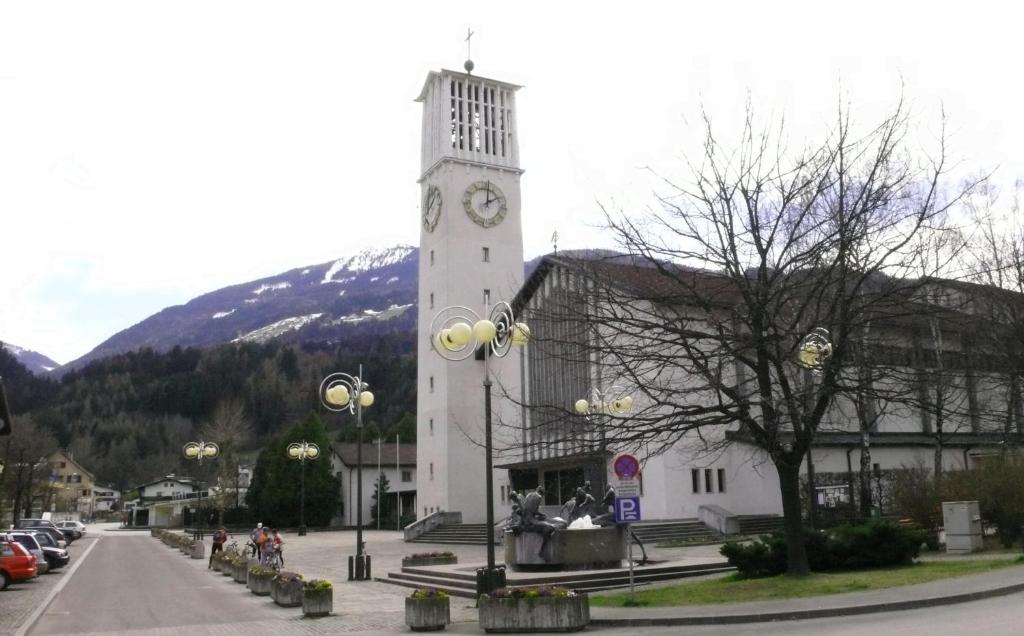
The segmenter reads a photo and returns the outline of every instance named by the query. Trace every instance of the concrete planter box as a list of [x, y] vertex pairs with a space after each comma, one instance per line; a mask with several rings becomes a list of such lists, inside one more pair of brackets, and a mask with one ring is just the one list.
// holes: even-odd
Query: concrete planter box
[[578, 631], [584, 629], [590, 621], [588, 595], [579, 593], [565, 598], [550, 597], [530, 598], [490, 598], [482, 596], [479, 601], [479, 625], [488, 633], [514, 633], [559, 632]]
[[333, 589], [309, 590], [303, 589], [301, 604], [304, 616], [314, 618], [328, 616], [333, 610]]
[[457, 564], [458, 560], [456, 555], [451, 556], [425, 557], [403, 557], [401, 564], [402, 567], [419, 566], [425, 566], [446, 565]]
[[231, 561], [221, 561], [221, 574], [225, 576], [233, 577], [234, 565]]
[[301, 578], [297, 579], [283, 579], [279, 576], [272, 579], [271, 588], [271, 596], [275, 603], [284, 607], [294, 607], [301, 606], [303, 602], [303, 582]]
[[189, 554], [191, 559], [203, 559], [205, 556], [205, 544], [200, 541], [196, 541], [191, 544]]
[[273, 577], [267, 576], [257, 576], [250, 573], [248, 579], [248, 587], [253, 594], [260, 596], [269, 596], [271, 593], [271, 583]]
[[223, 565], [223, 561], [220, 556], [216, 556], [212, 558], [211, 565], [212, 570], [216, 572], [221, 572]]
[[241, 584], [246, 584], [248, 576], [248, 567], [244, 564], [237, 565], [233, 565], [232, 570], [232, 577], [235, 582]]
[[418, 598], [405, 597], [405, 611], [406, 623], [412, 631], [432, 631], [443, 630], [450, 621], [450, 601], [449, 597], [441, 598]]

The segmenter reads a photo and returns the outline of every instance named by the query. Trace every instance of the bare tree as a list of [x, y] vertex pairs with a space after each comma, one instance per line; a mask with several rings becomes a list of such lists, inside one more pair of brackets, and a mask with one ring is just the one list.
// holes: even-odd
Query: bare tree
[[240, 489], [238, 471], [239, 449], [252, 438], [253, 428], [244, 403], [236, 399], [229, 399], [219, 403], [210, 419], [199, 429], [199, 435], [206, 441], [217, 443], [221, 451], [218, 460], [217, 475], [220, 495], [218, 504], [221, 509], [231, 505], [236, 508], [240, 506], [239, 493]]
[[[950, 194], [945, 190], [946, 158], [942, 139], [933, 159], [919, 163], [907, 149], [908, 115], [901, 102], [890, 116], [865, 133], [857, 135], [848, 109], [840, 108], [835, 123], [821, 143], [792, 153], [781, 138], [781, 130], [759, 129], [749, 109], [738, 149], [722, 148], [707, 117], [702, 155], [688, 162], [690, 175], [684, 184], [666, 180], [658, 207], [638, 214], [607, 212], [608, 226], [627, 256], [559, 260], [565, 272], [562, 284], [524, 301], [534, 334], [529, 401], [534, 428], [525, 444], [561, 445], [568, 452], [595, 442], [655, 455], [680, 446], [713, 453], [740, 439], [756, 449], [778, 472], [788, 549], [788, 574], [808, 573], [801, 509], [800, 466], [837, 395], [872, 379], [858, 374], [856, 352], [868, 325], [896, 324], [906, 319], [920, 286], [914, 241], [941, 221], [972, 184]], [[542, 383], [578, 385], [566, 390], [615, 381], [638, 397], [629, 416], [612, 413], [584, 421]], [[816, 328], [828, 329], [830, 345], [815, 350], [804, 338]], [[534, 377], [545, 359], [557, 360], [563, 377]]]
[[34, 494], [41, 483], [49, 478], [50, 472], [46, 459], [57, 447], [55, 439], [46, 431], [37, 426], [29, 416], [22, 416], [12, 434], [4, 439], [1, 445], [4, 470], [0, 474], [0, 514], [6, 506], [11, 510], [15, 521], [21, 516], [30, 517], [33, 511], [33, 500]]

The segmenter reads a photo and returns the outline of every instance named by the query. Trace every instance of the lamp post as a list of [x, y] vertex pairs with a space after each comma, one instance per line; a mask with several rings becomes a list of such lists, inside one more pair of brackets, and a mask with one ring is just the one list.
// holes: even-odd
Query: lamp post
[[487, 533], [487, 567], [483, 572], [477, 571], [477, 595], [488, 594], [504, 584], [504, 570], [499, 574], [495, 565], [492, 452], [492, 430], [490, 360], [491, 356], [504, 357], [514, 346], [524, 346], [529, 340], [529, 329], [525, 323], [516, 322], [511, 306], [505, 302], [500, 302], [492, 307], [487, 303], [482, 316], [466, 306], [449, 306], [439, 311], [431, 321], [430, 330], [430, 341], [432, 349], [439, 355], [449, 361], [462, 361], [474, 356], [479, 352], [482, 356], [484, 371], [483, 383], [484, 395], [485, 463], [486, 520]]
[[[215, 443], [200, 441], [186, 443], [183, 448], [183, 454], [188, 459], [196, 459], [201, 468], [203, 459], [214, 459], [219, 453], [219, 447]], [[196, 529], [194, 535], [194, 540], [201, 540], [203, 536], [201, 527], [202, 517], [201, 507], [202, 491], [200, 483], [197, 500], [197, 514]]]
[[[608, 415], [612, 416], [624, 414], [632, 409], [634, 400], [631, 395], [625, 394], [625, 390], [616, 385], [604, 390], [597, 388], [591, 389], [591, 399], [578, 399], [574, 404], [574, 409], [577, 414], [584, 416], [589, 423], [594, 424], [594, 415]], [[600, 449], [602, 460], [606, 461], [604, 454], [606, 449], [605, 444], [605, 427], [600, 427], [598, 432], [600, 436]], [[607, 474], [607, 466], [604, 466], [603, 474]]]
[[300, 523], [298, 531], [299, 536], [306, 536], [306, 527], [304, 519], [304, 505], [305, 501], [304, 488], [304, 467], [307, 460], [314, 460], [320, 455], [320, 449], [316, 444], [303, 441], [302, 442], [289, 444], [286, 450], [287, 458], [299, 461], [301, 470], [300, 475]]
[[370, 578], [370, 563], [363, 551], [362, 530], [362, 410], [374, 404], [374, 394], [367, 390], [369, 386], [363, 379], [362, 365], [359, 366], [359, 375], [355, 376], [339, 372], [333, 373], [324, 378], [319, 388], [319, 398], [324, 407], [335, 412], [347, 411], [356, 415], [357, 429], [357, 462], [358, 466], [357, 477], [357, 542], [355, 559], [349, 558], [349, 580], [364, 580]]
[[[805, 397], [805, 408], [809, 411], [812, 407], [815, 380], [821, 376], [824, 368], [833, 355], [833, 349], [828, 330], [820, 326], [811, 330], [799, 343], [796, 353], [796, 364], [804, 369]], [[807, 452], [807, 474], [810, 505], [809, 510], [809, 523], [812, 528], [817, 526], [817, 497], [812, 449], [808, 445]]]

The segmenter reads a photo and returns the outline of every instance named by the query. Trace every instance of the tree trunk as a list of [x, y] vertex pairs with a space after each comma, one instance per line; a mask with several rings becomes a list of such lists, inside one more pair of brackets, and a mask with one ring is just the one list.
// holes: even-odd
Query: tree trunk
[[776, 460], [776, 468], [778, 472], [782, 499], [787, 550], [787, 567], [786, 576], [807, 576], [810, 572], [803, 536], [804, 532], [799, 482], [799, 463], [795, 466], [791, 466], [783, 460]]
[[872, 503], [871, 484], [871, 462], [870, 435], [868, 431], [862, 431], [860, 451], [859, 492], [860, 500], [860, 512], [865, 517], [870, 516]]

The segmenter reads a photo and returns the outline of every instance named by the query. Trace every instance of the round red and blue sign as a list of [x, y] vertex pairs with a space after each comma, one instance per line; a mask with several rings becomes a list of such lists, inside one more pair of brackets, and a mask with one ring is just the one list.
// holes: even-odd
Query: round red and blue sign
[[619, 455], [614, 459], [613, 466], [613, 470], [616, 476], [621, 480], [633, 479], [637, 477], [640, 471], [640, 464], [638, 460], [634, 455], [624, 453]]

